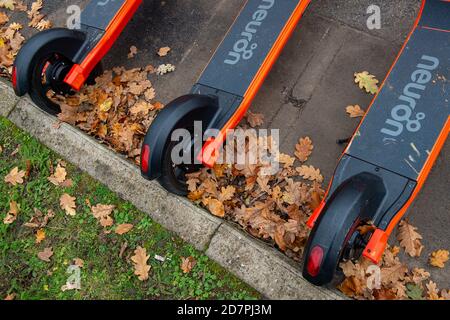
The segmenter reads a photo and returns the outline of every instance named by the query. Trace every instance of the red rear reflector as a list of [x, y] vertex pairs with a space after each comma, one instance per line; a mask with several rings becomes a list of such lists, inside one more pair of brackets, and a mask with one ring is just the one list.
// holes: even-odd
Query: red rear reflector
[[145, 145], [141, 156], [141, 168], [144, 173], [147, 173], [149, 169], [150, 148], [148, 145]]
[[324, 253], [323, 249], [319, 246], [315, 246], [311, 251], [307, 264], [307, 270], [310, 275], [314, 277], [316, 277], [319, 273], [321, 267], [324, 254]]
[[17, 86], [17, 71], [16, 67], [13, 67], [12, 76], [12, 83], [14, 88], [18, 87]]

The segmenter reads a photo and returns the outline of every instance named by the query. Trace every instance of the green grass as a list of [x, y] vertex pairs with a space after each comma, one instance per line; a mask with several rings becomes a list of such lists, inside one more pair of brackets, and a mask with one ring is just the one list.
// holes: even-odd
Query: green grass
[[[36, 140], [17, 128], [4, 118], [0, 118], [0, 145], [4, 149], [0, 156], [0, 299], [11, 293], [16, 294], [17, 299], [258, 299], [261, 295], [176, 236], [151, 220], [148, 215], [138, 210], [130, 203], [122, 200], [105, 186], [83, 173], [71, 164], [67, 164], [68, 177], [74, 180], [71, 188], [56, 187], [47, 180], [51, 165], [56, 166], [59, 157]], [[119, 236], [113, 232], [106, 233], [91, 213], [86, 200], [93, 204], [112, 204], [116, 206], [113, 216], [115, 224], [132, 223], [135, 227], [127, 235]], [[35, 230], [23, 226], [34, 214], [35, 207], [45, 213], [50, 208], [57, 214], [45, 228], [46, 238], [40, 245], [35, 243]], [[130, 258], [138, 245], [146, 248], [152, 269], [149, 280], [142, 282], [136, 277]], [[66, 282], [69, 276], [67, 269], [75, 258], [84, 259], [84, 266], [81, 270], [81, 290], [64, 292], [60, 289]], [[14, 187], [5, 183], [3, 178], [15, 167], [25, 171], [28, 161], [31, 165], [30, 175], [23, 184]], [[65, 192], [77, 198], [77, 216], [69, 217], [59, 208], [59, 198]], [[14, 199], [20, 206], [20, 212], [16, 221], [10, 225], [3, 224], [3, 219], [9, 210], [9, 203]], [[194, 257], [197, 261], [195, 268], [185, 275], [180, 268], [181, 257]], [[52, 247], [54, 252], [50, 263], [41, 261], [36, 255], [46, 247]], [[153, 258], [156, 254], [167, 258], [166, 262], [160, 262]], [[125, 242], [128, 248], [120, 259], [119, 252]], [[18, 154], [10, 156], [19, 147]]]

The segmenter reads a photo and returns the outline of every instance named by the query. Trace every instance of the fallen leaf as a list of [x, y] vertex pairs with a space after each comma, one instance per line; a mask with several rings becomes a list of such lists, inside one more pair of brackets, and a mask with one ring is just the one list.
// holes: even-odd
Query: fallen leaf
[[158, 54], [160, 57], [164, 57], [168, 55], [168, 54], [171, 50], [171, 48], [169, 47], [163, 47], [158, 50]]
[[309, 137], [305, 137], [300, 139], [298, 144], [296, 146], [295, 156], [299, 159], [300, 162], [306, 162], [311, 154], [312, 154], [314, 147], [312, 141]]
[[22, 170], [20, 170], [20, 172], [18, 167], [15, 167], [15, 168], [11, 170], [9, 174], [5, 176], [4, 180], [6, 183], [10, 183], [11, 185], [15, 186], [19, 184], [23, 184], [24, 183], [24, 179], [26, 172]]
[[407, 297], [413, 300], [424, 300], [423, 294], [423, 290], [420, 286], [416, 284], [409, 283], [406, 285], [407, 291]]
[[10, 155], [12, 157], [13, 157], [19, 153], [21, 148], [21, 145], [18, 145], [15, 149]]
[[138, 51], [137, 47], [135, 46], [131, 46], [130, 49], [130, 51], [128, 55], [128, 59], [132, 59], [133, 58], [137, 55]]
[[363, 293], [363, 285], [359, 279], [353, 276], [346, 278], [337, 288], [347, 296], [351, 298], [362, 295]]
[[48, 210], [46, 215], [44, 216], [42, 212], [38, 209], [34, 207], [34, 216], [30, 219], [31, 220], [23, 225], [26, 227], [36, 229], [41, 229], [47, 226], [47, 225], [50, 220], [50, 219], [54, 218], [55, 214], [52, 210]]
[[249, 123], [250, 127], [255, 128], [260, 126], [264, 124], [264, 115], [260, 113], [253, 113], [250, 111], [248, 111], [246, 115], [247, 122]]
[[41, 252], [38, 253], [38, 258], [43, 261], [48, 262], [50, 262], [50, 259], [53, 255], [54, 254], [52, 249], [53, 248], [49, 247], [47, 248], [46, 248]]
[[9, 21], [9, 17], [4, 12], [0, 12], [0, 25], [4, 25], [5, 24]]
[[16, 296], [16, 294], [12, 293], [10, 294], [8, 294], [4, 299], [4, 301], [10, 301], [15, 300]]
[[318, 191], [314, 190], [311, 194], [311, 198], [309, 202], [308, 201], [308, 205], [313, 212], [318, 208], [319, 208], [322, 202], [323, 197], [321, 193]]
[[196, 264], [196, 260], [192, 256], [187, 258], [182, 257], [181, 260], [181, 268], [184, 274], [190, 273], [195, 266]]
[[139, 246], [134, 252], [134, 256], [130, 257], [134, 265], [135, 270], [134, 274], [137, 275], [140, 281], [144, 281], [149, 279], [149, 273], [151, 269], [147, 262], [149, 258], [147, 254], [146, 249]]
[[444, 268], [445, 267], [445, 263], [449, 260], [449, 251], [447, 250], [439, 250], [432, 252], [432, 253], [430, 257], [429, 262], [432, 266], [440, 268]]
[[79, 258], [75, 258], [74, 261], [74, 265], [80, 268], [83, 268], [84, 266], [84, 260], [83, 260]]
[[134, 105], [134, 106], [130, 108], [130, 113], [135, 116], [140, 114], [145, 116], [154, 108], [153, 105], [145, 101], [141, 100]]
[[397, 299], [404, 299], [408, 297], [407, 294], [407, 289], [404, 282], [398, 282], [394, 284], [393, 285], [391, 289], [395, 294]]
[[399, 281], [404, 280], [407, 272], [408, 272], [408, 268], [402, 264], [400, 263], [391, 267], [386, 267], [381, 269], [381, 280], [384, 285], [394, 284]]
[[322, 183], [324, 179], [322, 175], [321, 174], [320, 169], [317, 169], [312, 166], [308, 166], [304, 165], [302, 166], [296, 169], [296, 170], [304, 180], [316, 181], [320, 183]]
[[221, 193], [219, 196], [219, 200], [222, 202], [231, 200], [235, 196], [236, 190], [237, 189], [233, 186], [229, 186], [225, 187], [222, 187], [221, 192]]
[[110, 111], [110, 110], [113, 105], [113, 100], [112, 98], [108, 98], [102, 102], [99, 106], [99, 110], [102, 112], [106, 112]]
[[445, 290], [445, 289], [441, 291], [441, 298], [444, 300], [448, 300], [446, 301], [450, 300], [450, 290]]
[[379, 81], [372, 75], [368, 73], [370, 72], [365, 71], [358, 73], [354, 73], [355, 79], [355, 83], [359, 84], [360, 89], [365, 89], [367, 93], [375, 94], [379, 91], [378, 85]]
[[57, 186], [60, 186], [66, 179], [67, 174], [66, 169], [59, 164], [58, 164], [56, 169], [55, 170], [54, 174], [51, 175], [48, 179], [51, 183]]
[[430, 281], [426, 284], [427, 292], [427, 299], [430, 300], [441, 300], [439, 296], [439, 291], [435, 282], [431, 281]]
[[115, 208], [115, 206], [113, 205], [107, 205], [99, 204], [97, 205], [92, 207], [91, 210], [93, 215], [100, 223], [103, 227], [108, 227], [113, 226], [114, 222], [111, 216], [110, 216]]
[[15, 9], [15, 1], [13, 0], [1, 0], [0, 3], [0, 8], [4, 8], [8, 9], [12, 11]]
[[397, 296], [391, 289], [383, 288], [379, 289], [374, 289], [373, 291], [373, 295], [376, 301], [377, 300], [396, 300]]
[[164, 75], [168, 73], [174, 72], [176, 69], [176, 67], [174, 65], [170, 64], [163, 64], [157, 67], [156, 74], [159, 75]]
[[59, 121], [74, 125], [76, 124], [78, 116], [79, 106], [72, 106], [68, 104], [63, 102], [59, 102], [58, 104], [62, 112], [58, 114], [57, 117]]
[[350, 116], [351, 118], [355, 118], [364, 117], [364, 116], [366, 112], [364, 110], [363, 111], [359, 105], [349, 105], [348, 107], [347, 105], [346, 111]]
[[404, 220], [399, 223], [398, 236], [397, 236], [400, 246], [404, 248], [406, 253], [413, 257], [419, 257], [424, 247], [421, 243], [422, 236], [417, 232], [417, 228], [408, 223], [408, 222]]
[[286, 154], [280, 153], [277, 160], [278, 162], [284, 165], [284, 168], [289, 168], [293, 166], [295, 161], [295, 158], [290, 156]]
[[10, 204], [10, 209], [3, 221], [3, 223], [8, 225], [13, 223], [17, 218], [19, 211], [20, 211], [19, 206], [16, 201], [11, 201]]
[[122, 235], [127, 233], [132, 230], [134, 226], [131, 224], [119, 224], [115, 230], [115, 233], [119, 235]]
[[412, 275], [410, 276], [410, 280], [415, 284], [419, 284], [423, 282], [425, 280], [429, 279], [430, 275], [431, 274], [424, 269], [420, 268], [414, 268], [412, 271]]
[[49, 29], [53, 26], [52, 25], [51, 21], [43, 19], [44, 20], [39, 21], [34, 27], [38, 30], [41, 31]]
[[222, 202], [216, 199], [211, 199], [211, 198], [207, 200], [207, 203], [209, 211], [214, 215], [221, 218], [225, 217], [225, 210], [224, 206]]
[[75, 202], [76, 198], [71, 196], [70, 195], [65, 193], [65, 194], [62, 195], [60, 199], [60, 204], [61, 208], [65, 211], [67, 215], [71, 216], [75, 216], [76, 214], [76, 204]]
[[45, 241], [46, 235], [45, 230], [41, 229], [39, 229], [36, 233], [36, 238], [35, 242], [38, 244], [40, 244], [44, 239]]

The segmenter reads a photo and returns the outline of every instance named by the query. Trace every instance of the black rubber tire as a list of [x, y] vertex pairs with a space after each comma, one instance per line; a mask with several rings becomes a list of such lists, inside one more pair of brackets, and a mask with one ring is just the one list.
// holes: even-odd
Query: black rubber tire
[[[52, 58], [50, 57], [59, 54], [55, 52], [44, 56], [38, 56], [34, 58], [36, 62], [31, 75], [30, 84], [30, 88], [29, 95], [33, 102], [43, 110], [48, 113], [55, 116], [61, 112], [60, 106], [52, 101], [47, 97], [47, 92], [44, 88], [42, 82], [42, 72], [46, 63]], [[85, 83], [91, 84], [95, 83], [95, 78], [102, 74], [103, 72], [102, 64], [100, 62], [93, 71], [88, 79]]]
[[[356, 220], [357, 221], [348, 221], [343, 227], [341, 231], [344, 231], [345, 237], [338, 242], [332, 237], [325, 237], [319, 236], [321, 240], [316, 242], [317, 232], [323, 232], [316, 227], [320, 224], [320, 220], [312, 231], [305, 247], [305, 252], [303, 270], [303, 277], [315, 285], [320, 286], [326, 285], [333, 281], [334, 276], [339, 270], [339, 265], [343, 260], [345, 252], [349, 250], [351, 246], [349, 243], [351, 236], [356, 232], [357, 228], [360, 224], [360, 221]], [[307, 266], [309, 254], [313, 248], [318, 244], [327, 248], [333, 248], [324, 258], [324, 264], [321, 269], [319, 275], [312, 277], [307, 270]], [[325, 215], [321, 222], [326, 223], [326, 221], [330, 216]], [[351, 261], [357, 257], [350, 257]]]
[[[185, 174], [194, 172], [198, 171], [203, 167], [200, 164], [196, 165], [195, 164], [186, 166], [182, 169], [180, 169], [173, 164], [172, 158], [172, 154], [173, 148], [180, 143], [177, 141], [169, 141], [164, 149], [163, 162], [161, 165], [161, 175], [158, 179], [158, 181], [165, 189], [171, 193], [181, 196], [187, 196], [189, 192], [186, 183]], [[187, 121], [186, 126], [189, 127], [188, 130], [192, 135], [194, 131], [194, 127], [191, 128], [191, 121]], [[175, 172], [175, 170], [178, 170], [182, 177], [178, 176]], [[191, 156], [192, 160], [195, 155], [195, 150]]]
[[61, 111], [60, 106], [50, 100], [47, 96], [48, 91], [44, 91], [42, 80], [42, 73], [45, 65], [51, 58], [55, 53], [43, 56], [38, 56], [34, 58], [36, 62], [31, 75], [29, 95], [33, 102], [43, 110], [48, 113], [52, 115], [58, 115]]
[[178, 142], [170, 142], [165, 149], [164, 154], [162, 166], [162, 173], [160, 178], [158, 178], [158, 182], [169, 192], [180, 196], [188, 196], [188, 191], [186, 183], [181, 181], [174, 173], [174, 169], [172, 161], [172, 151], [175, 146]]

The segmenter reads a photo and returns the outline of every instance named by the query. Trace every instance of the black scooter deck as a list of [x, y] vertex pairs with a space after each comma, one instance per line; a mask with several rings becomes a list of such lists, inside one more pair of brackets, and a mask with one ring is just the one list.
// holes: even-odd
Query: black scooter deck
[[81, 24], [85, 26], [92, 27], [100, 30], [105, 31], [108, 26], [111, 22], [117, 13], [124, 4], [126, 0], [94, 0], [89, 2], [83, 11], [81, 15]]
[[127, 0], [92, 0], [85, 7], [81, 14], [81, 30], [86, 34], [86, 40], [84, 45], [80, 49], [73, 62], [78, 64], [82, 62], [104, 36], [106, 30]]
[[292, 14], [300, 1], [298, 0], [248, 0], [245, 4], [241, 12], [230, 30], [200, 78], [198, 84], [229, 93], [236, 96], [243, 97], [257, 73]]
[[450, 115], [450, 2], [438, 0], [428, 0], [424, 6], [421, 20], [407, 43], [360, 127], [347, 151], [348, 155], [416, 181], [421, 173], [432, 151], [434, 146]]
[[216, 116], [209, 124], [209, 128], [219, 129], [224, 127], [229, 119], [233, 117], [244, 102], [247, 93], [276, 44], [292, 17], [298, 12], [300, 7], [309, 4], [310, 0], [247, 0], [240, 13], [208, 65], [191, 91], [191, 93], [216, 96], [218, 101]]

